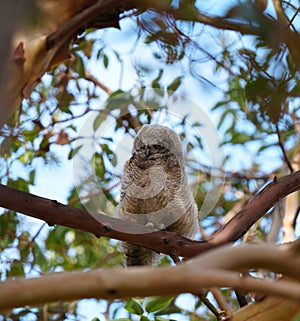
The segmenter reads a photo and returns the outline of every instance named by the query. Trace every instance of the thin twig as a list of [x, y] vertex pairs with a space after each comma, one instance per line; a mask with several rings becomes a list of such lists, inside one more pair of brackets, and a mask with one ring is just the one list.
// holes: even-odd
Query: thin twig
[[294, 171], [294, 170], [290, 161], [288, 157], [283, 143], [281, 139], [281, 136], [278, 126], [277, 122], [275, 126], [276, 128], [276, 132], [278, 139], [278, 144], [281, 150], [285, 161], [291, 173], [295, 172]]
[[92, 82], [97, 86], [107, 93], [109, 95], [110, 95], [114, 92], [106, 86], [96, 78], [95, 77], [91, 75], [89, 71], [85, 70], [85, 79], [86, 79]]
[[219, 288], [214, 287], [209, 289], [221, 310], [226, 312], [227, 315], [230, 316], [232, 315], [232, 313], [225, 299], [223, 294], [221, 292]]
[[31, 243], [33, 243], [42, 230], [42, 229], [48, 224], [44, 222], [40, 227], [36, 233], [32, 238], [30, 242]]

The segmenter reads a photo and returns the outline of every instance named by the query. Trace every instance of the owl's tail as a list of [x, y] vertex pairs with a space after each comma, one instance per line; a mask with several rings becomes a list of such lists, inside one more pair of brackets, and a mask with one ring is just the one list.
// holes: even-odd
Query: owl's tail
[[156, 265], [160, 259], [161, 255], [152, 250], [142, 247], [128, 243], [122, 242], [121, 247], [122, 252], [124, 252], [125, 266], [135, 266], [152, 265]]

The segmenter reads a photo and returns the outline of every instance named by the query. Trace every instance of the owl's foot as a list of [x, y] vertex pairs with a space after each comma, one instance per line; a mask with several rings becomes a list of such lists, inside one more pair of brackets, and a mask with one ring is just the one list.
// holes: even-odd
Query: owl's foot
[[146, 227], [153, 228], [155, 228], [159, 230], [163, 230], [167, 227], [162, 223], [158, 224], [156, 224], [152, 222], [148, 222], [146, 225]]

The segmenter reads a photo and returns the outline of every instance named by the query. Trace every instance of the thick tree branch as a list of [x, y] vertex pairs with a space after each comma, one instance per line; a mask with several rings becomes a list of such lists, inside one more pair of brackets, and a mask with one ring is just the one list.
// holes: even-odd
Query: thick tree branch
[[236, 241], [260, 218], [271, 208], [278, 202], [287, 195], [300, 189], [300, 170], [272, 182], [249, 202], [243, 209], [222, 228], [218, 231], [207, 241], [195, 241], [189, 240], [173, 232], [161, 231], [153, 231], [153, 229], [129, 222], [124, 221], [102, 214], [95, 213], [91, 214], [85, 211], [58, 203], [57, 201], [40, 197], [5, 186], [0, 184], [0, 206], [12, 210], [46, 221], [50, 225], [56, 224], [78, 229], [92, 233], [98, 237], [103, 236], [132, 243], [156, 250], [156, 251], [174, 256], [192, 257], [200, 253], [227, 243]]
[[100, 29], [110, 27], [114, 27], [119, 28], [119, 14], [125, 10], [134, 9], [137, 5], [137, 0], [120, 0], [112, 2], [111, 0], [104, 0], [102, 1], [97, 1], [92, 5], [77, 14], [57, 29], [55, 32], [48, 36], [47, 41], [47, 46], [48, 50], [56, 46], [61, 42], [65, 42], [69, 40], [78, 33], [81, 29], [85, 29], [88, 27], [96, 27]]
[[[136, 7], [136, 0], [119, 0], [115, 1], [109, 0], [73, 0], [64, 2], [46, 1], [39, 1], [39, 6], [42, 12], [37, 12], [36, 16], [39, 20], [35, 25], [29, 26], [25, 24], [21, 25], [18, 32], [10, 37], [14, 39], [12, 51], [16, 54], [10, 56], [7, 62], [8, 66], [8, 72], [10, 76], [6, 83], [3, 93], [4, 97], [4, 102], [0, 107], [0, 112], [4, 108], [9, 108], [10, 112], [14, 111], [20, 105], [22, 97], [28, 98], [35, 87], [39, 82], [42, 75], [54, 65], [62, 62], [69, 58], [68, 51], [70, 43], [74, 37], [81, 33], [87, 28], [94, 27], [99, 29], [119, 26], [119, 14], [126, 10], [133, 9]], [[1, 119], [0, 123], [5, 121], [5, 119]], [[0, 114], [9, 115], [3, 112]]]
[[259, 321], [267, 321], [290, 320], [295, 320], [296, 315], [300, 312], [300, 308], [298, 303], [287, 299], [276, 297], [267, 297], [262, 301], [253, 303], [241, 309], [234, 313], [231, 321], [248, 321], [252, 320]]
[[[30, 304], [39, 304], [61, 300], [74, 300], [84, 298], [123, 298], [139, 296], [168, 295], [174, 295], [186, 292], [197, 293], [203, 288], [218, 287], [232, 287], [238, 290], [253, 291], [280, 296], [300, 302], [300, 283], [282, 280], [276, 282], [263, 280], [258, 280], [251, 277], [241, 277], [239, 272], [231, 271], [255, 268], [271, 269], [276, 272], [283, 272], [290, 276], [299, 276], [297, 268], [300, 263], [300, 257], [293, 252], [289, 247], [283, 250], [274, 246], [240, 246], [235, 248], [228, 245], [196, 258], [191, 262], [171, 267], [154, 268], [150, 267], [143, 267], [123, 269], [119, 268], [85, 272], [72, 272], [51, 274], [31, 279], [18, 278], [0, 283], [0, 310], [5, 310]], [[224, 270], [224, 261], [219, 263], [219, 257], [225, 257], [228, 262]], [[240, 255], [247, 259], [240, 260]]]

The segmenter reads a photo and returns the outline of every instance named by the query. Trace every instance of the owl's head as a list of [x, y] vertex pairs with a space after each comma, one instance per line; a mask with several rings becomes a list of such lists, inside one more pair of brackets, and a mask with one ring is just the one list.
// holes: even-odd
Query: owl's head
[[167, 127], [156, 124], [151, 125], [144, 125], [139, 131], [134, 141], [133, 152], [144, 153], [146, 157], [151, 157], [151, 155], [170, 153], [176, 156], [177, 160], [182, 160], [183, 156], [182, 145], [178, 135], [171, 129]]

